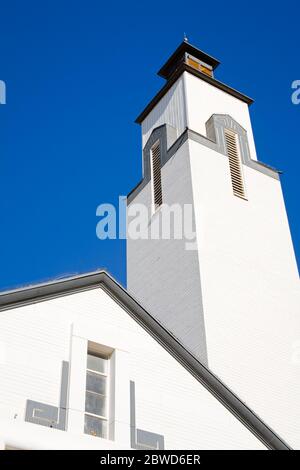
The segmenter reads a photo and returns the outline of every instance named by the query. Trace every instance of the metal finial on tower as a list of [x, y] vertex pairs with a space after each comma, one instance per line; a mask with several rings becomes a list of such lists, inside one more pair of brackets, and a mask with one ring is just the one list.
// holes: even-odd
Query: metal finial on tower
[[188, 38], [185, 32], [184, 33], [184, 42], [188, 42]]

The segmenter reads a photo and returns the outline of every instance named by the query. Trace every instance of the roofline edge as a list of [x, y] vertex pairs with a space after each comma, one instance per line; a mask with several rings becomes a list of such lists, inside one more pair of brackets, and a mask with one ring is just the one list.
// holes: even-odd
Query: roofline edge
[[[58, 297], [79, 291], [104, 285], [106, 291], [118, 299], [125, 310], [183, 366], [207, 389], [241, 422], [268, 448], [272, 450], [291, 450], [290, 446], [268, 426], [216, 376], [202, 364], [167, 330], [153, 317], [118, 283], [106, 271], [102, 270], [52, 281], [46, 283], [14, 290], [0, 294], [0, 310], [4, 310]], [[1, 302], [5, 298], [6, 302]], [[20, 297], [19, 301], [16, 297]]]

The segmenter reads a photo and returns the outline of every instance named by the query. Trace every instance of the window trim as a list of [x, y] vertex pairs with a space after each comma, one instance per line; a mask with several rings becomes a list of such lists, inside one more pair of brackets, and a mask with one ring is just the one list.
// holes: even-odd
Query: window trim
[[[95, 392], [87, 390], [87, 386], [85, 383], [85, 404], [84, 417], [87, 415], [100, 420], [106, 422], [106, 429], [105, 436], [93, 436], [92, 434], [86, 433], [84, 434], [94, 437], [105, 439], [109, 438], [110, 401], [110, 374], [111, 370], [110, 359], [110, 355], [104, 353], [98, 352], [88, 349], [86, 359], [86, 365], [87, 361], [88, 355], [92, 355], [92, 356], [101, 358], [107, 361], [107, 369], [106, 373], [101, 372], [91, 369], [86, 366], [86, 377], [88, 371], [96, 375], [101, 376], [106, 378], [106, 393], [105, 395]], [[105, 410], [106, 416], [100, 415], [86, 411], [86, 392], [95, 394], [105, 398]]]

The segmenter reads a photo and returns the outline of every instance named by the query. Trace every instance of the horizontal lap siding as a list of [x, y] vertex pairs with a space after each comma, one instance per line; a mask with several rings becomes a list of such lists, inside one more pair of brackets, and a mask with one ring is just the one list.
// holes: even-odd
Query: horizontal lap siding
[[[263, 448], [259, 441], [216, 400], [168, 353], [147, 333], [109, 296], [100, 288], [51, 300], [34, 305], [11, 310], [0, 314], [0, 341], [7, 354], [1, 365], [0, 400], [1, 409], [10, 410], [12, 420], [15, 412], [23, 414], [26, 399], [32, 399], [57, 406], [60, 386], [61, 360], [69, 360], [71, 324], [76, 337], [95, 340], [124, 353], [126, 357], [125, 367], [128, 377], [123, 390], [117, 390], [117, 399], [122, 401], [130, 380], [135, 381], [136, 391], [136, 416], [138, 428], [164, 435], [166, 448]], [[125, 372], [118, 369], [118, 362], [116, 368], [116, 375]], [[126, 397], [126, 403], [121, 404], [129, 409], [129, 401]], [[86, 386], [82, 377], [82, 387]]]

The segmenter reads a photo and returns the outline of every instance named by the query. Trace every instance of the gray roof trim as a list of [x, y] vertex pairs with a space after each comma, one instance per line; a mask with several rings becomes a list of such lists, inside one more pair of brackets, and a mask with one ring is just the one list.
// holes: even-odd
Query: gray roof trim
[[238, 419], [268, 448], [274, 450], [288, 450], [292, 448], [270, 428], [216, 376], [190, 353], [184, 347], [177, 339], [156, 320], [119, 284], [109, 275], [104, 271], [97, 271], [45, 283], [4, 292], [0, 294], [0, 311], [6, 310], [51, 299], [70, 294], [99, 287], [104, 289], [114, 300], [122, 306], [135, 321], [139, 324], [166, 350], [187, 370], [220, 402]]

